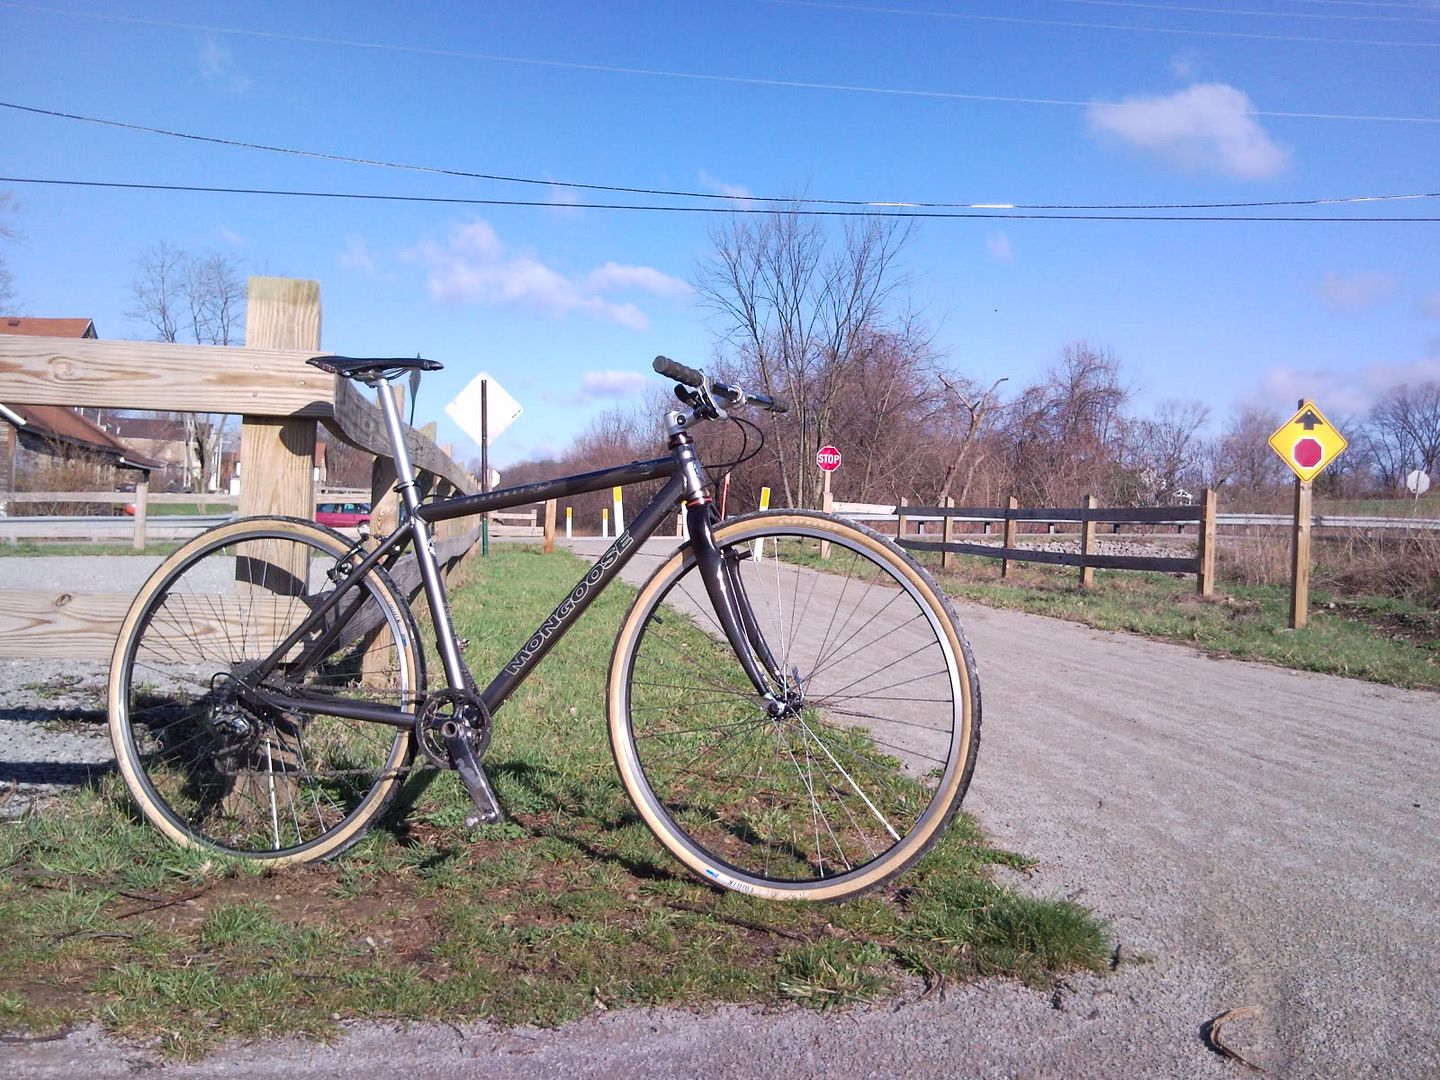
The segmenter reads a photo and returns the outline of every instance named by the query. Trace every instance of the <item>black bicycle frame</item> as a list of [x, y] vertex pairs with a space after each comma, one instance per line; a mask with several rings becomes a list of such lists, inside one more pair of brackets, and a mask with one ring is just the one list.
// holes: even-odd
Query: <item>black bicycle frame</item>
[[[642, 544], [655, 533], [664, 519], [687, 496], [680, 457], [674, 455], [576, 475], [422, 504], [415, 515], [427, 524], [496, 511], [520, 505], [668, 477], [668, 482], [605, 551], [480, 695], [492, 716], [593, 601], [611, 583]], [[420, 533], [415, 522], [408, 521], [385, 537], [261, 664], [255, 674], [256, 682], [274, 669], [289, 652], [319, 626], [377, 565]], [[280, 695], [254, 684], [241, 692], [258, 704], [284, 711], [325, 714], [407, 728], [413, 727], [416, 713], [403, 708], [334, 698], [312, 699]], [[365, 600], [361, 596], [353, 607], [298, 655], [293, 665], [301, 669], [326, 653]], [[709, 521], [706, 517], [703, 527], [707, 537]]]

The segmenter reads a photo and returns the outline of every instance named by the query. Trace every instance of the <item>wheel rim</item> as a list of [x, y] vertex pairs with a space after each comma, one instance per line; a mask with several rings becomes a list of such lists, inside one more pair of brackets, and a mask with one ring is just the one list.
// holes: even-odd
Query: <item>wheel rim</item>
[[[909, 863], [948, 818], [969, 746], [962, 664], [944, 614], [916, 580], [878, 561], [882, 556], [844, 533], [794, 523], [741, 530], [721, 547], [743, 553], [741, 576], [757, 620], [786, 677], [776, 696], [789, 695], [791, 706], [781, 717], [768, 716], [719, 631], [692, 558], [678, 562], [650, 600], [630, 654], [623, 710], [628, 719], [624, 751], [633, 765], [634, 796], [680, 848], [675, 852], [699, 872], [732, 888], [776, 888], [801, 895], [816, 885], [879, 881]], [[828, 562], [816, 559], [821, 538], [831, 543]]]
[[[316, 537], [280, 532], [251, 533], [213, 543], [175, 567], [152, 593], [129, 638], [119, 693], [122, 764], [149, 817], [178, 840], [251, 856], [278, 858], [321, 849], [316, 857], [340, 849], [378, 812], [409, 761], [409, 733], [323, 714], [264, 714], [249, 705], [237, 688], [254, 679], [259, 660], [282, 641], [332, 587], [341, 554]], [[372, 628], [364, 636], [347, 635], [319, 664], [303, 672], [294, 669], [295, 648], [265, 684], [291, 694], [323, 694], [398, 705], [414, 703], [418, 672], [412, 636], [375, 576], [361, 586], [366, 598], [359, 617]]]

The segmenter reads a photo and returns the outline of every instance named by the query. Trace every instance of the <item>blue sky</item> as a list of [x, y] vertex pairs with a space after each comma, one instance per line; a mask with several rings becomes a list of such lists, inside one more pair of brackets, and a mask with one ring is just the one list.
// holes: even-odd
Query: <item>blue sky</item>
[[[461, 438], [442, 409], [474, 372], [488, 368], [527, 410], [493, 448], [498, 464], [560, 448], [600, 409], [634, 403], [656, 352], [702, 365], [712, 352], [713, 328], [687, 288], [717, 220], [705, 214], [579, 209], [574, 203], [666, 200], [576, 189], [575, 182], [702, 192], [915, 202], [1102, 205], [1230, 203], [1440, 191], [1440, 3], [1339, 0], [1020, 0], [948, 4], [942, 0], [662, 2], [318, 3], [0, 2], [0, 102], [129, 124], [332, 155], [560, 182], [555, 186], [484, 181], [224, 146], [0, 108], [0, 175], [19, 178], [541, 201], [532, 207], [367, 202], [12, 184], [21, 241], [4, 248], [25, 314], [93, 317], [103, 338], [146, 338], [145, 327], [126, 317], [135, 258], [153, 242], [232, 255], [248, 270], [321, 281], [325, 348], [354, 355], [424, 354], [448, 365], [421, 388], [420, 419], [440, 419], [442, 440]], [[922, 221], [907, 258], [915, 305], [938, 327], [937, 345], [967, 374], [1016, 386], [1039, 376], [1066, 343], [1082, 337], [1113, 352], [1133, 384], [1140, 412], [1167, 398], [1202, 399], [1221, 416], [1240, 403], [1287, 411], [1305, 394], [1333, 415], [1355, 413], [1396, 381], [1440, 377], [1440, 223], [1297, 223], [948, 219]], [[1440, 216], [1434, 199], [1269, 210], [1304, 215]]]

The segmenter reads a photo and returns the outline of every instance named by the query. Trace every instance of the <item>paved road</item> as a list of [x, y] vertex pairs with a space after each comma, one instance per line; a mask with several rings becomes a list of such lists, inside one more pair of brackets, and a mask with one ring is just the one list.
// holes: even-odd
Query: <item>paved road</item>
[[[999, 982], [950, 990], [945, 998], [833, 1016], [727, 1008], [702, 1014], [619, 1012], [550, 1032], [359, 1025], [336, 1048], [297, 1043], [238, 1049], [195, 1070], [197, 1075], [322, 1077], [405, 1068], [436, 1076], [742, 1076], [1227, 1077], [1241, 1071], [1202, 1044], [1201, 1026], [1228, 1009], [1251, 1009], [1225, 1026], [1221, 1039], [1272, 1075], [1286, 1077], [1434, 1077], [1440, 1067], [1440, 696], [1206, 657], [1187, 649], [1026, 615], [965, 606], [960, 612], [979, 660], [985, 707], [980, 763], [967, 804], [998, 842], [1040, 860], [1036, 873], [1015, 883], [1043, 894], [1073, 897], [1112, 921], [1122, 963], [1108, 978], [1072, 978], [1054, 995]], [[136, 1056], [83, 1031], [60, 1043], [0, 1047], [0, 1076], [125, 1075]], [[645, 553], [626, 574], [643, 573]]]

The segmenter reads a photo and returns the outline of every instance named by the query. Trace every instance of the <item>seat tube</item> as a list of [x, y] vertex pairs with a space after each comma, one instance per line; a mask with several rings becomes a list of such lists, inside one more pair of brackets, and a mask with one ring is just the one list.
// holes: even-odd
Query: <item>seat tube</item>
[[392, 450], [397, 479], [396, 487], [404, 504], [407, 522], [413, 538], [413, 549], [419, 566], [448, 686], [462, 689], [467, 683], [466, 670], [460, 656], [438, 563], [433, 548], [433, 537], [428, 523], [419, 516], [420, 496], [404, 435], [404, 429], [394, 397], [383, 383], [377, 387], [380, 406]]

